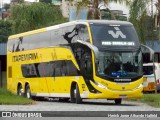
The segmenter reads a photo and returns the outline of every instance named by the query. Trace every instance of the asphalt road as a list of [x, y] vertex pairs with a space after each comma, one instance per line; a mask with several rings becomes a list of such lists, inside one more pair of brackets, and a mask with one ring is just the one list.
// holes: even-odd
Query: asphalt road
[[116, 105], [115, 106], [114, 101], [108, 101], [104, 99], [85, 99], [82, 104], [78, 104], [67, 102], [59, 102], [58, 100], [42, 101], [36, 101], [36, 104], [34, 105], [0, 105], [0, 111], [160, 111], [160, 108], [155, 108], [143, 103], [136, 102], [130, 101], [122, 101], [122, 104], [120, 105]]
[[[108, 101], [104, 99], [85, 99], [87, 100], [83, 100], [83, 104], [78, 104], [67, 102], [59, 102], [58, 100], [42, 101], [37, 101], [35, 105], [0, 105], [0, 111], [6, 112], [11, 111], [13, 116], [13, 111], [19, 113], [23, 113], [28, 112], [33, 113], [31, 112], [41, 113], [43, 117], [47, 117], [47, 119], [50, 119], [49, 116], [56, 118], [54, 119], [63, 120], [72, 120], [76, 118], [76, 120], [80, 120], [81, 118], [84, 120], [86, 119], [93, 120], [105, 119], [109, 117], [113, 120], [126, 120], [129, 118], [127, 116], [121, 117], [121, 114], [125, 115], [129, 115], [133, 114], [138, 115], [143, 115], [142, 117], [140, 116], [136, 117], [138, 116], [131, 117], [128, 119], [132, 120], [136, 119], [137, 120], [152, 120], [152, 119], [156, 120], [160, 119], [155, 116], [148, 117], [144, 116], [145, 114], [152, 115], [160, 115], [160, 108], [155, 108], [143, 103], [136, 102], [130, 101], [122, 101], [122, 105], [116, 105], [115, 106], [114, 101]], [[0, 118], [0, 120], [6, 120], [6, 118]], [[37, 119], [37, 120], [41, 120], [42, 118], [41, 119]], [[14, 120], [18, 120], [17, 118]], [[34, 120], [36, 120], [35, 117]]]
[[78, 104], [67, 102], [59, 102], [58, 100], [42, 101], [36, 101], [36, 104], [34, 105], [0, 105], [0, 111], [160, 111], [160, 108], [155, 108], [143, 103], [131, 101], [125, 101], [123, 100], [121, 105], [116, 105], [115, 106], [114, 101], [108, 101], [104, 99], [85, 99], [82, 104]]

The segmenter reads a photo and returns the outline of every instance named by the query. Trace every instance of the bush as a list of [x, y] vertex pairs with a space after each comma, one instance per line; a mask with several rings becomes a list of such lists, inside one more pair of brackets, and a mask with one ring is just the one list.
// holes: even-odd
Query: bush
[[15, 95], [8, 91], [4, 88], [0, 88], [0, 105], [5, 105], [3, 104], [12, 105], [21, 105], [32, 104], [35, 102], [30, 99], [25, 98], [20, 96]]
[[7, 42], [8, 36], [11, 35], [11, 31], [12, 23], [9, 21], [0, 20], [0, 43], [3, 42]]

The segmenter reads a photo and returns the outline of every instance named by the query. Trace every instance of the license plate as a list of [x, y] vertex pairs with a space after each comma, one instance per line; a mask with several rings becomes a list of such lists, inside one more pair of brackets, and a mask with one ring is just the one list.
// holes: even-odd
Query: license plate
[[127, 95], [119, 95], [120, 98], [127, 98]]

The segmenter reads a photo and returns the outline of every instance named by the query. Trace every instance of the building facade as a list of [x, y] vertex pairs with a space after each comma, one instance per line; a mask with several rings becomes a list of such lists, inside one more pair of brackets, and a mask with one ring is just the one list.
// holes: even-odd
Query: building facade
[[6, 63], [7, 59], [6, 56], [7, 44], [5, 43], [0, 43], [0, 87], [6, 87], [6, 83], [7, 85], [6, 80], [6, 69], [7, 61]]

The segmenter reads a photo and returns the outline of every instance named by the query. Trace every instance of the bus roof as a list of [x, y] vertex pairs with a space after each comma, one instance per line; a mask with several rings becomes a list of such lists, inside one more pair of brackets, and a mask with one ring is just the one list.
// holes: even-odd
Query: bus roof
[[81, 24], [85, 24], [89, 23], [89, 24], [93, 23], [102, 24], [119, 25], [132, 25], [132, 23], [125, 21], [110, 20], [76, 20], [78, 21], [73, 21], [60, 24], [51, 26], [49, 27], [47, 27], [39, 29], [26, 32], [13, 35], [9, 36], [8, 40], [16, 38], [25, 36], [34, 34], [42, 32], [50, 31], [50, 30], [62, 27], [64, 27], [69, 25], [73, 25], [81, 23]]
[[[125, 21], [111, 20], [82, 20], [89, 23], [96, 23], [109, 24], [123, 25], [132, 25], [132, 23]], [[80, 21], [80, 20], [79, 19], [79, 21]]]

